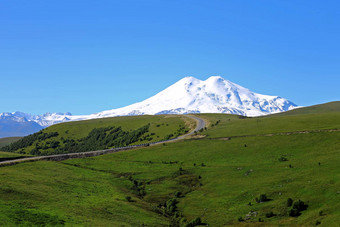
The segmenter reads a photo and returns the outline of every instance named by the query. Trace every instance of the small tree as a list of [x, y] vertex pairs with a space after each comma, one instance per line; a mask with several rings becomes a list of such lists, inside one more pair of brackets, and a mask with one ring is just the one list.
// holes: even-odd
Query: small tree
[[255, 199], [257, 203], [264, 202], [268, 201], [269, 200], [266, 195], [267, 194], [262, 194], [257, 198]]
[[289, 215], [289, 216], [293, 217], [297, 217], [297, 216], [301, 215], [300, 211], [306, 210], [308, 206], [308, 205], [303, 202], [304, 201], [299, 200], [295, 202], [294, 201], [293, 208], [290, 210]]
[[293, 209], [297, 209], [298, 211], [302, 211], [307, 209], [308, 205], [303, 202], [304, 201], [299, 200], [297, 201], [293, 204]]

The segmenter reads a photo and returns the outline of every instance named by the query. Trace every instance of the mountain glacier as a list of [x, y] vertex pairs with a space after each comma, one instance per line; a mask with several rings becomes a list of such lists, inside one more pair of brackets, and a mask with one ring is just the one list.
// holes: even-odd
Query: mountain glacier
[[298, 107], [295, 104], [281, 97], [258, 94], [253, 92], [248, 89], [224, 79], [219, 76], [213, 76], [204, 81], [191, 77], [185, 77], [169, 87], [155, 95], [143, 101], [124, 107], [105, 111], [88, 115], [72, 115], [69, 113], [47, 113], [43, 115], [33, 115], [21, 112], [9, 113], [4, 113], [0, 114], [0, 134], [1, 132], [1, 120], [17, 122], [34, 122], [42, 127], [46, 127], [54, 124], [68, 121], [83, 120], [108, 117], [135, 115], [177, 114], [202, 113], [218, 113], [235, 114], [247, 116], [258, 116], [286, 111]]

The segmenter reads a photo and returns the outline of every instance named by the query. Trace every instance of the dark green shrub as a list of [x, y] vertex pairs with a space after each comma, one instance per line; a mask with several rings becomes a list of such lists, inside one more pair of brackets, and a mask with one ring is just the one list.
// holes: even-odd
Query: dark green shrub
[[269, 200], [266, 195], [267, 194], [262, 194], [257, 198], [255, 199], [257, 203], [259, 203], [269, 201]]
[[290, 198], [288, 198], [287, 201], [287, 207], [291, 207], [293, 203], [293, 200]]
[[265, 214], [267, 215], [264, 215], [268, 218], [270, 218], [276, 215], [271, 211]]
[[133, 201], [132, 200], [131, 196], [126, 196], [125, 199], [129, 202]]
[[289, 212], [289, 216], [294, 217], [296, 217], [302, 214], [298, 211], [298, 210], [293, 208], [293, 210], [292, 208]]
[[175, 192], [175, 196], [176, 198], [180, 198], [182, 195], [182, 193], [180, 192]]
[[295, 202], [294, 203], [292, 208], [289, 212], [289, 216], [294, 217], [300, 216], [301, 214], [300, 210], [301, 211], [303, 211], [307, 209], [308, 207], [308, 205], [303, 202], [304, 201], [299, 200]]
[[175, 205], [179, 202], [174, 198], [170, 199], [166, 202], [166, 213], [171, 215], [174, 214], [175, 210], [176, 212], [177, 206]]
[[299, 200], [297, 201], [293, 204], [293, 209], [297, 209], [299, 211], [303, 211], [307, 209], [308, 205], [303, 202], [304, 201]]
[[187, 227], [192, 227], [197, 226], [202, 224], [201, 218], [199, 217], [198, 217], [194, 219], [188, 223], [183, 226]]

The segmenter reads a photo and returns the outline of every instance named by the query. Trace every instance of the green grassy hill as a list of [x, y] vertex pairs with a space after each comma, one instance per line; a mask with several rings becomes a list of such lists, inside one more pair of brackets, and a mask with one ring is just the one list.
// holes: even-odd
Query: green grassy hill
[[188, 118], [181, 116], [169, 116], [159, 115], [157, 116], [135, 116], [123, 117], [107, 118], [83, 121], [70, 122], [54, 125], [38, 132], [23, 138], [7, 146], [0, 148], [4, 151], [35, 155], [44, 155], [65, 153], [91, 151], [137, 144], [149, 143], [176, 137], [187, 132], [194, 125], [194, 121]]
[[340, 101], [333, 101], [335, 102], [330, 102], [328, 103], [311, 106], [302, 108], [295, 109], [290, 111], [280, 113], [277, 115], [286, 115], [305, 114], [311, 114], [324, 113], [335, 112], [339, 112], [340, 110]]
[[[89, 158], [75, 159], [58, 162], [48, 162], [44, 161], [1, 167], [0, 182], [5, 182], [0, 185], [0, 225], [62, 225], [71, 226], [78, 225], [101, 226], [166, 226], [171, 225], [192, 226], [200, 221], [213, 226], [315, 226], [337, 226], [340, 219], [340, 205], [338, 201], [340, 197], [340, 111], [320, 111], [323, 113], [305, 113], [290, 115], [276, 115], [254, 118], [246, 118], [234, 115], [214, 114], [202, 114], [196, 115], [209, 121], [208, 128], [191, 139], [171, 143]], [[293, 204], [287, 204], [288, 199], [293, 199]], [[297, 201], [302, 200], [307, 207]]]
[[201, 114], [200, 116], [207, 119], [212, 127], [207, 131], [202, 134], [206, 135], [209, 138], [242, 136], [257, 135], [263, 135], [283, 133], [321, 130], [340, 129], [340, 122], [339, 118], [340, 108], [340, 102], [335, 102], [331, 103], [302, 108], [278, 114], [269, 115], [260, 117], [254, 117], [250, 118], [234, 115], [210, 114]]

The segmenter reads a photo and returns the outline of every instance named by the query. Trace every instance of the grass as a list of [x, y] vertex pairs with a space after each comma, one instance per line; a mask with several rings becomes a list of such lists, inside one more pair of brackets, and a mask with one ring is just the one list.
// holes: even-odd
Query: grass
[[[152, 142], [164, 140], [170, 136], [175, 137], [185, 133], [183, 129], [188, 131], [194, 127], [194, 120], [183, 116], [170, 115], [170, 116], [161, 115], [155, 116], [136, 116], [122, 117], [106, 118], [83, 121], [70, 122], [54, 125], [42, 130], [42, 132], [46, 135], [57, 132], [57, 135], [50, 138], [36, 140], [30, 145], [23, 148], [16, 148], [15, 152], [25, 154], [31, 154], [40, 153], [44, 155], [50, 154], [54, 154], [55, 149], [51, 148], [51, 143], [57, 142], [59, 147], [63, 147], [66, 143], [64, 139], [79, 141], [83, 138], [87, 137], [92, 130], [96, 128], [117, 127], [121, 127], [123, 131], [130, 131], [135, 130], [144, 126], [150, 124], [148, 132], [143, 135], [140, 140], [132, 143], [132, 145]], [[38, 149], [40, 152], [33, 152], [34, 149]], [[109, 145], [107, 148], [111, 148]]]
[[[61, 163], [49, 162], [37, 162], [33, 163], [26, 163], [1, 169], [1, 182], [9, 182], [5, 184], [1, 184], [0, 193], [0, 225], [4, 226], [17, 225], [23, 225], [34, 226], [40, 224], [45, 226], [65, 223], [67, 225], [106, 226], [122, 226], [126, 225], [137, 226], [143, 223], [147, 224], [154, 223], [166, 223], [166, 219], [146, 210], [143, 201], [131, 204], [125, 200], [125, 194], [120, 189], [120, 187], [127, 187], [125, 182], [111, 174], [80, 168], [75, 167]], [[44, 217], [44, 220], [31, 219], [34, 214]], [[44, 221], [40, 223], [38, 221]]]
[[13, 142], [17, 141], [23, 137], [6, 137], [4, 138], [0, 138], [0, 148], [9, 144]]
[[305, 114], [320, 113], [339, 112], [340, 110], [340, 101], [334, 101], [336, 102], [331, 102], [323, 104], [315, 105], [307, 107], [295, 109], [290, 111], [284, 112], [277, 114], [278, 115], [288, 115]]
[[[166, 135], [176, 131], [179, 125], [183, 125], [184, 117], [178, 116], [168, 116], [164, 115], [150, 116], [145, 115], [143, 116], [136, 116], [120, 117], [106, 118], [90, 120], [83, 121], [69, 122], [61, 124], [54, 125], [49, 127], [45, 130], [46, 133], [51, 132], [59, 132], [59, 137], [63, 137], [73, 139], [79, 139], [87, 136], [90, 131], [95, 128], [100, 128], [112, 126], [121, 126], [123, 130], [127, 131], [139, 128], [149, 123], [150, 123], [150, 131], [158, 135], [152, 140], [156, 141], [157, 139], [164, 138]], [[186, 117], [184, 121], [189, 121]]]
[[207, 131], [202, 133], [209, 138], [216, 138], [237, 136], [258, 135], [303, 131], [321, 130], [336, 129], [340, 129], [340, 111], [338, 112], [321, 113], [317, 114], [316, 113], [296, 115], [275, 115], [252, 118], [241, 118], [238, 116], [231, 115], [227, 117], [219, 114], [203, 114], [199, 116], [206, 118], [211, 122], [216, 122], [220, 120], [217, 126], [213, 126]]
[[2, 161], [16, 159], [24, 157], [27, 157], [31, 155], [16, 154], [18, 153], [8, 152], [4, 152], [0, 151], [0, 161]]
[[[49, 162], [41, 161], [0, 168], [0, 182], [7, 182], [0, 185], [0, 225], [38, 225], [40, 218], [44, 225], [136, 226], [144, 224], [151, 226], [166, 226], [184, 218], [189, 221], [199, 217], [211, 226], [233, 225], [238, 226], [312, 226], [319, 222], [324, 226], [336, 226], [340, 219], [340, 175], [339, 167], [340, 157], [340, 131], [331, 129], [338, 129], [340, 123], [339, 112], [334, 111], [319, 113], [306, 112], [294, 115], [275, 115], [257, 118], [249, 118], [243, 119], [233, 115], [215, 114], [207, 114], [197, 115], [208, 120], [210, 126], [201, 133], [204, 137], [160, 145], [89, 158], [67, 160], [60, 162]], [[287, 214], [291, 208], [286, 205], [288, 197], [296, 201], [301, 200], [308, 204], [308, 208], [297, 217], [291, 217]], [[176, 196], [177, 218], [166, 212], [165, 203]], [[270, 200], [262, 203], [256, 203], [256, 198], [265, 193]], [[293, 132], [307, 130], [311, 132], [292, 134], [288, 133], [276, 134], [282, 132]], [[225, 140], [226, 136], [232, 139]], [[260, 217], [264, 222], [259, 222]]]

